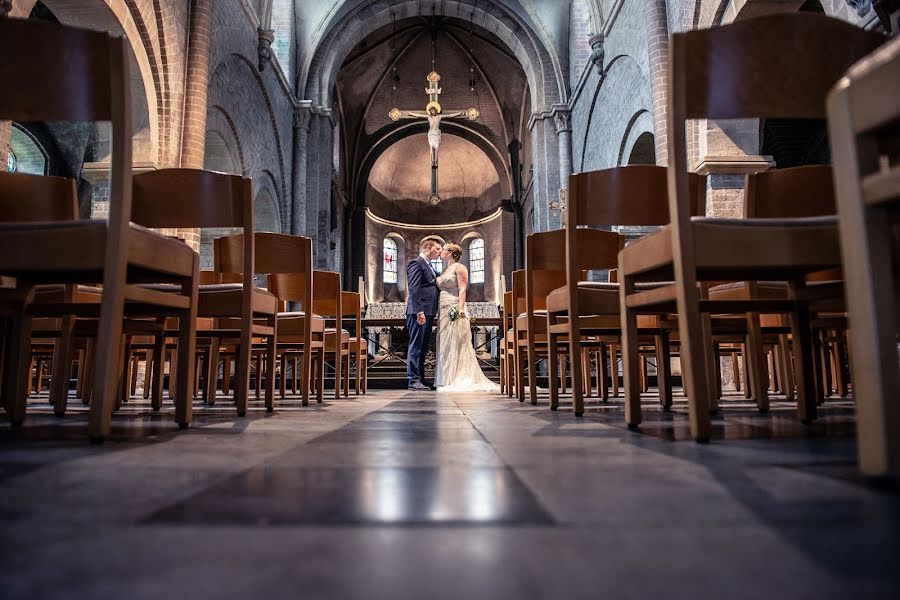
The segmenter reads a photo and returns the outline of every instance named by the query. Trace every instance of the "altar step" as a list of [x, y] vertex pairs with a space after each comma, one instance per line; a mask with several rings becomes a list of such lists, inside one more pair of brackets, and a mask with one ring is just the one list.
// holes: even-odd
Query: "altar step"
[[[370, 358], [370, 367], [368, 373], [368, 388], [373, 389], [403, 389], [407, 387], [406, 364], [398, 359], [391, 359], [379, 362]], [[500, 382], [500, 371], [482, 366], [483, 371], [487, 377], [496, 383]], [[426, 379], [430, 382], [434, 382], [434, 374], [433, 369], [426, 369]], [[498, 369], [499, 367], [498, 361], [491, 361]]]

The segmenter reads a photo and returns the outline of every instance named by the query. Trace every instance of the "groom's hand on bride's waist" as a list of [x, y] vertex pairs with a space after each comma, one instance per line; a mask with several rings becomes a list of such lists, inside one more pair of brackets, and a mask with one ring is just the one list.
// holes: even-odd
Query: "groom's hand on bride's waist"
[[423, 325], [425, 324], [425, 320], [426, 320], [424, 312], [420, 312], [418, 313], [417, 314], [417, 320], [418, 324]]

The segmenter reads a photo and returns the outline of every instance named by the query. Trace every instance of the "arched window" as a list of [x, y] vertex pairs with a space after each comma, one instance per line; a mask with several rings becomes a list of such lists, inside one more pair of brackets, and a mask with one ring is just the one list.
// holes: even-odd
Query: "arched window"
[[292, 56], [291, 47], [293, 42], [294, 20], [293, 0], [274, 0], [271, 17], [271, 26], [275, 33], [275, 37], [272, 48], [277, 60], [288, 80], [292, 81]]
[[398, 249], [396, 241], [390, 238], [385, 238], [383, 242], [383, 283], [397, 284], [398, 259]]
[[444, 269], [444, 262], [439, 258], [430, 261], [431, 268], [439, 275]]
[[470, 283], [483, 283], [485, 276], [485, 261], [484, 240], [481, 238], [474, 238], [469, 245], [469, 267], [470, 275], [469, 279]]
[[47, 175], [47, 155], [32, 134], [18, 124], [13, 122], [12, 126], [7, 159], [7, 171], [38, 175]]

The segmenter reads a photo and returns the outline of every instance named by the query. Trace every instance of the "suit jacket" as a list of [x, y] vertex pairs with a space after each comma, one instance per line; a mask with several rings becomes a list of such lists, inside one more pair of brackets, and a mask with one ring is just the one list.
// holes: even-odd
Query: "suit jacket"
[[430, 316], [437, 315], [439, 292], [436, 283], [436, 275], [430, 264], [423, 256], [419, 255], [408, 263], [407, 268], [408, 297], [406, 314], [415, 314], [422, 312]]

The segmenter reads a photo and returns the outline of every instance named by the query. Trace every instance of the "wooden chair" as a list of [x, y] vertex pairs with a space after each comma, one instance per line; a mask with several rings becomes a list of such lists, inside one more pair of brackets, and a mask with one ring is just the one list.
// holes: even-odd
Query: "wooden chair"
[[896, 39], [849, 70], [828, 96], [828, 116], [847, 290], [846, 298], [849, 314], [853, 395], [855, 399], [860, 470], [866, 475], [878, 477], [900, 477], [900, 387], [897, 347], [898, 317], [898, 278], [893, 266], [897, 258], [893, 239], [896, 225], [896, 209], [900, 201], [900, 167], [897, 162], [900, 144], [897, 126], [900, 110], [900, 40]]
[[[750, 219], [792, 219], [835, 215], [836, 211], [831, 166], [817, 165], [774, 170], [746, 175], [744, 217]], [[768, 332], [775, 332], [780, 350], [790, 355], [787, 334], [776, 331], [790, 326], [781, 315], [764, 315], [767, 327], [762, 326], [763, 320], [759, 312], [746, 313], [747, 335], [745, 347], [748, 398], [753, 396], [760, 410], [765, 411], [769, 408], [767, 361], [763, 335]], [[716, 301], [787, 300], [791, 297], [787, 282], [773, 281], [738, 281], [709, 287], [708, 298]], [[829, 271], [811, 274], [805, 278], [838, 299], [842, 295], [834, 289], [825, 289], [824, 285], [842, 285], [840, 268]], [[816, 384], [821, 384], [819, 373], [825, 367], [819, 359], [814, 364], [823, 366], [814, 369]], [[843, 311], [843, 306], [830, 306], [832, 310]], [[785, 391], [789, 397], [793, 397], [793, 389]], [[818, 398], [822, 393], [816, 392]]]
[[362, 322], [361, 301], [359, 292], [346, 292], [342, 293], [342, 318], [351, 317], [354, 321], [354, 333], [349, 342], [349, 351], [344, 372], [344, 382], [345, 398], [349, 393], [350, 360], [352, 359], [356, 369], [356, 374], [354, 378], [355, 394], [366, 393], [366, 380], [368, 356], [367, 340], [362, 334]]
[[[313, 290], [312, 309], [315, 314], [335, 319], [335, 327], [326, 327], [324, 340], [326, 357], [331, 354], [334, 359], [334, 398], [339, 400], [341, 390], [342, 364], [349, 358], [350, 350], [349, 346], [350, 338], [349, 332], [343, 329], [341, 325], [343, 312], [342, 301], [341, 279], [339, 273], [315, 270], [313, 274]], [[323, 395], [325, 363], [323, 361], [318, 374], [318, 394]], [[347, 391], [345, 397], [350, 396]]]
[[[619, 284], [615, 282], [584, 282], [582, 274], [588, 270], [616, 269], [618, 262], [618, 253], [624, 246], [625, 238], [612, 232], [582, 227], [643, 226], [660, 226], [669, 223], [666, 171], [664, 167], [636, 165], [571, 175], [569, 181], [569, 201], [567, 206], [563, 266], [566, 272], [566, 285], [552, 292], [547, 299], [550, 337], [568, 336], [572, 369], [573, 407], [576, 417], [584, 412], [585, 362], [574, 358], [582, 355], [582, 346], [588, 335], [597, 338], [591, 345], [604, 353], [603, 342], [617, 342], [621, 334]], [[668, 331], [662, 330], [655, 317], [642, 323], [645, 333], [656, 337], [651, 343], [655, 348], [659, 371], [661, 401], [665, 408], [671, 405]], [[691, 174], [689, 180], [693, 214], [701, 214], [705, 203], [706, 178]], [[555, 389], [551, 381], [551, 407], [555, 408]], [[601, 340], [602, 336], [612, 336], [613, 340]]]
[[[668, 124], [670, 225], [634, 243], [620, 254], [621, 297], [624, 313], [624, 352], [626, 380], [626, 420], [631, 428], [640, 424], [639, 377], [636, 361], [636, 319], [637, 313], [667, 311], [678, 313], [683, 377], [688, 397], [692, 437], [700, 442], [710, 440], [710, 408], [714, 384], [710, 342], [710, 313], [763, 312], [791, 312], [794, 342], [801, 345], [796, 366], [800, 420], [808, 423], [817, 414], [811, 386], [811, 353], [804, 351], [810, 338], [809, 307], [803, 299], [804, 275], [841, 264], [836, 224], [833, 219], [790, 220], [692, 219], [690, 213], [690, 183], [683, 166], [687, 164], [686, 119], [779, 118], [823, 118], [825, 94], [848, 66], [877, 47], [885, 38], [844, 22], [811, 13], [772, 14], [715, 28], [673, 34], [671, 39]], [[793, 298], [787, 300], [701, 301], [698, 281], [773, 280], [790, 282]], [[644, 281], [674, 280], [673, 284], [649, 290], [637, 290], [636, 283]]]
[[[526, 313], [516, 316], [517, 349], [519, 355], [527, 360], [529, 397], [531, 404], [537, 405], [537, 387], [536, 382], [538, 353], [546, 354], [548, 362], [556, 361], [560, 352], [561, 347], [548, 345], [546, 311], [547, 307], [546, 300], [549, 293], [565, 284], [564, 238], [564, 230], [557, 230], [530, 234], [526, 239], [526, 266], [524, 276]], [[520, 389], [524, 384], [521, 360], [517, 360], [517, 377], [521, 379]], [[524, 401], [523, 394], [519, 400]]]
[[[0, 257], [0, 274], [16, 278], [18, 298], [6, 299], [13, 315], [9, 348], [28, 347], [31, 316], [27, 308], [34, 286], [42, 283], [91, 284], [103, 281], [101, 308], [87, 307], [99, 321], [94, 364], [94, 390], [87, 429], [92, 440], [101, 441], [108, 435], [120, 372], [120, 342], [126, 303], [141, 307], [162, 307], [187, 317], [180, 332], [184, 344], [185, 362], [193, 361], [191, 320], [196, 290], [197, 256], [187, 245], [131, 223], [131, 120], [127, 45], [124, 38], [37, 21], [0, 18], [0, 54], [17, 58], [0, 63], [0, 76], [6, 92], [0, 95], [0, 118], [21, 121], [110, 121], [112, 126], [112, 160], [110, 170], [110, 209], [107, 221], [82, 220], [69, 223], [17, 223], [0, 225], [0, 246], [18, 249]], [[21, 424], [25, 415], [24, 379], [27, 360], [22, 352], [7, 352], [3, 386], [12, 423]], [[176, 422], [186, 428], [191, 421], [191, 405], [185, 392], [176, 406]], [[161, 292], [136, 286], [143, 282], [176, 283], [179, 291]], [[64, 303], [56, 307], [60, 316], [84, 309], [82, 305]], [[179, 380], [179, 389], [188, 389], [189, 379]]]
[[[238, 415], [245, 416], [248, 407], [251, 361], [255, 340], [261, 341], [268, 366], [265, 394], [265, 406], [268, 413], [274, 411], [274, 398], [278, 302], [275, 295], [256, 286], [255, 274], [263, 267], [271, 268], [277, 264], [279, 251], [278, 240], [257, 234], [246, 235], [253, 230], [252, 180], [230, 175], [235, 187], [227, 200], [220, 199], [222, 207], [217, 223], [205, 227], [243, 227], [244, 233], [220, 237], [214, 241], [214, 270], [226, 277], [240, 276], [241, 283], [225, 283], [202, 287], [200, 293], [199, 316], [217, 319], [214, 330], [198, 330], [197, 336], [217, 338], [225, 345], [237, 345], [237, 359], [235, 363], [236, 382], [234, 392], [234, 399]], [[263, 253], [258, 258], [256, 243], [264, 240], [267, 245]], [[263, 374], [257, 369], [257, 387]]]
[[503, 303], [501, 309], [501, 340], [499, 354], [500, 358], [501, 386], [500, 393], [506, 393], [509, 397], [512, 393], [514, 374], [513, 363], [511, 359], [514, 352], [514, 337], [512, 336], [514, 315], [512, 308], [513, 303], [512, 300], [513, 294], [511, 290], [503, 294]]

